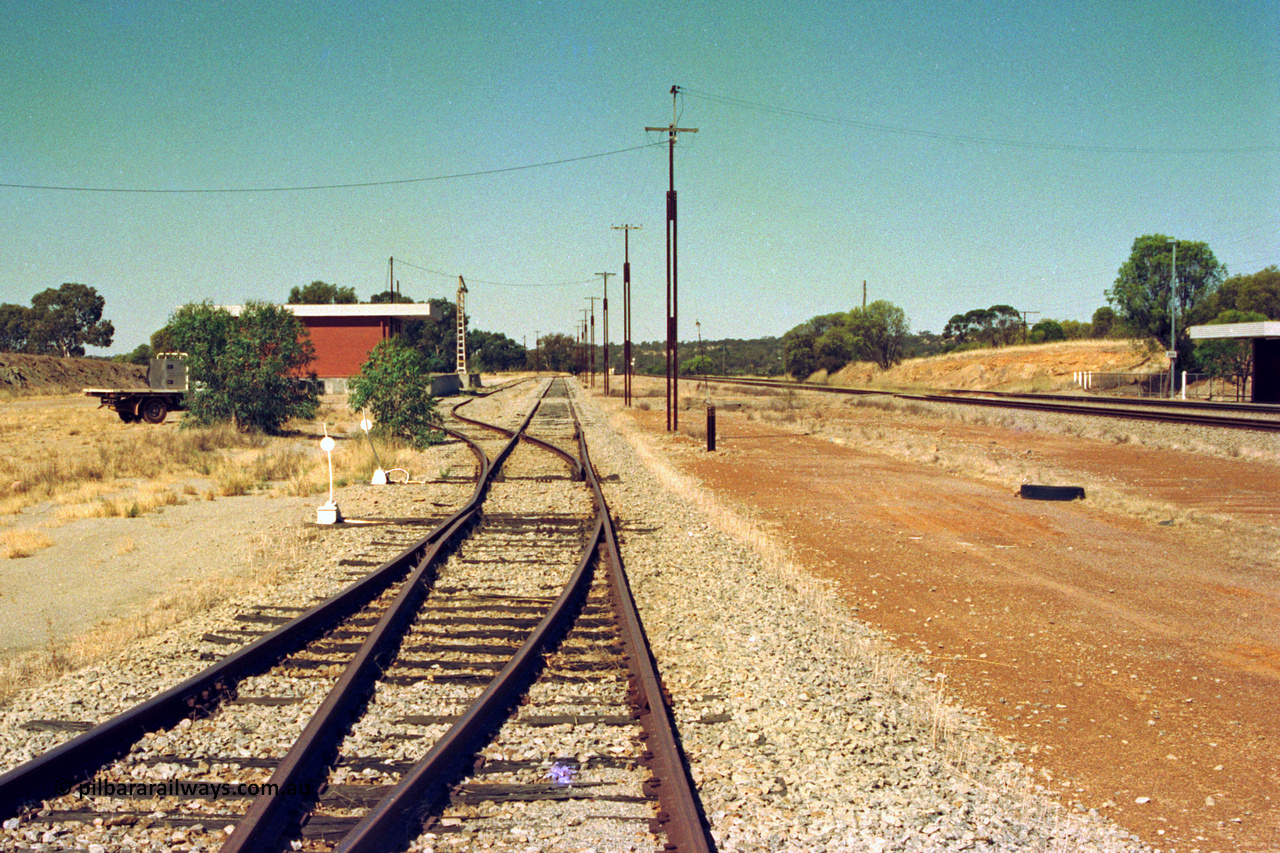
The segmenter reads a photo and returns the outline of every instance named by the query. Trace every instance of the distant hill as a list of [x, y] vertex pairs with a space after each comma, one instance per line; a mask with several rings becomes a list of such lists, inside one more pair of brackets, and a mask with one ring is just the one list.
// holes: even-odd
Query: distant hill
[[1127, 373], [1151, 373], [1167, 371], [1170, 365], [1162, 351], [1153, 351], [1139, 340], [1075, 340], [1055, 343], [970, 350], [933, 357], [910, 359], [888, 370], [881, 370], [873, 364], [862, 362], [849, 365], [829, 378], [817, 373], [810, 381], [853, 387], [936, 388], [1017, 391], [1058, 391], [1074, 387], [1074, 373], [1081, 371]]
[[0, 392], [15, 392], [21, 394], [51, 394], [74, 393], [90, 387], [105, 388], [146, 387], [146, 367], [87, 357], [73, 358], [0, 352]]

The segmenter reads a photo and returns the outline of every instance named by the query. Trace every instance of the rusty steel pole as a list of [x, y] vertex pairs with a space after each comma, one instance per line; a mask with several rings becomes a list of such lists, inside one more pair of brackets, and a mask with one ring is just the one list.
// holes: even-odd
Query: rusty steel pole
[[595, 302], [600, 297], [585, 297], [590, 303], [590, 317], [588, 342], [589, 352], [590, 387], [595, 388], [596, 362], [595, 327]]
[[677, 254], [676, 192], [674, 188], [674, 149], [678, 133], [683, 132], [697, 133], [698, 128], [682, 128], [677, 126], [678, 113], [677, 97], [680, 87], [673, 85], [670, 91], [673, 102], [673, 121], [668, 127], [645, 127], [646, 131], [666, 131], [669, 137], [669, 188], [667, 194], [667, 319], [666, 363], [667, 399], [667, 431], [678, 431], [678, 286], [676, 258]]
[[602, 333], [603, 337], [603, 390], [606, 397], [610, 396], [610, 386], [609, 373], [610, 369], [609, 354], [608, 309], [607, 286], [608, 278], [617, 274], [610, 272], [600, 272], [595, 273], [603, 278], [603, 299], [602, 303], [603, 323]]
[[630, 293], [631, 282], [629, 258], [629, 231], [643, 227], [625, 224], [620, 226], [612, 226], [616, 230], [624, 230], [623, 295], [624, 301], [624, 326], [623, 330], [624, 340], [623, 348], [624, 402], [627, 407], [631, 407], [632, 376]]

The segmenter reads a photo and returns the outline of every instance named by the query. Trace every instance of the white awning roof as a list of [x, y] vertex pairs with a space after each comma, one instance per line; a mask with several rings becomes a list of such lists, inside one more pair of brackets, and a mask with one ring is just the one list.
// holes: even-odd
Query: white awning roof
[[[441, 319], [441, 314], [433, 309], [432, 304], [405, 303], [379, 303], [377, 304], [326, 304], [322, 305], [304, 304], [286, 304], [279, 306], [290, 311], [299, 317], [335, 317], [344, 318], [371, 317], [418, 318]], [[232, 314], [238, 316], [244, 307], [239, 305], [222, 306]]]
[[1280, 338], [1280, 321], [1264, 321], [1260, 322], [1218, 324], [1210, 325], [1197, 325], [1190, 327], [1189, 333], [1192, 340], [1225, 339]]

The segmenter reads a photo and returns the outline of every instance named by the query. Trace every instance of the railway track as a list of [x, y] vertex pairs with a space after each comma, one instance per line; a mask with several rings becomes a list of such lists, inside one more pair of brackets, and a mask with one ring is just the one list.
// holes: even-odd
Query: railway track
[[[1259, 431], [1280, 432], [1280, 407], [1269, 405], [1218, 404], [1195, 401], [1153, 400], [1120, 400], [1073, 395], [1039, 395], [959, 390], [928, 394], [814, 385], [783, 380], [707, 377], [711, 383], [773, 388], [783, 390], [852, 395], [876, 395], [908, 400], [947, 404], [959, 404], [1120, 418]], [[1226, 414], [1222, 412], [1248, 413], [1244, 414]]]
[[[227, 851], [443, 849], [577, 844], [602, 849], [708, 850], [713, 846], [684, 765], [651, 654], [630, 595], [611, 524], [564, 381], [537, 389], [526, 385], [468, 404], [454, 436], [473, 450], [475, 489], [454, 513], [441, 518], [391, 520], [383, 544], [400, 550], [324, 603], [263, 606], [203, 640], [202, 655], [219, 660], [195, 676], [0, 777], [0, 807], [7, 831], [41, 850], [81, 850], [91, 843], [105, 850], [160, 846]], [[527, 413], [515, 424], [496, 402], [514, 397]], [[346, 562], [362, 572], [369, 554]]]

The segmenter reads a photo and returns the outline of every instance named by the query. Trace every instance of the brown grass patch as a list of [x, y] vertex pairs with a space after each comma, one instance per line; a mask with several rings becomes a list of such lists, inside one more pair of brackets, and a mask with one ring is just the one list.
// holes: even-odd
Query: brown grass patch
[[[275, 437], [242, 433], [228, 425], [180, 430], [176, 425], [125, 425], [104, 411], [92, 410], [72, 398], [51, 398], [0, 405], [0, 430], [10, 451], [0, 458], [0, 516], [11, 515], [50, 500], [60, 505], [55, 516], [60, 523], [86, 517], [116, 516], [131, 517], [182, 502], [181, 496], [214, 498], [260, 492], [287, 495], [312, 495], [328, 488], [328, 473], [324, 454], [318, 449], [319, 420], [328, 421], [330, 433], [341, 439], [352, 414], [345, 409], [345, 398], [326, 401], [316, 423], [289, 423], [292, 435]], [[335, 481], [369, 478], [376, 466], [362, 434], [340, 443], [334, 455]], [[386, 454], [393, 458], [397, 448], [387, 447]], [[384, 468], [394, 467], [384, 458]]]
[[0, 532], [0, 555], [7, 559], [15, 559], [27, 557], [54, 544], [53, 540], [42, 531], [31, 528], [11, 528]]

